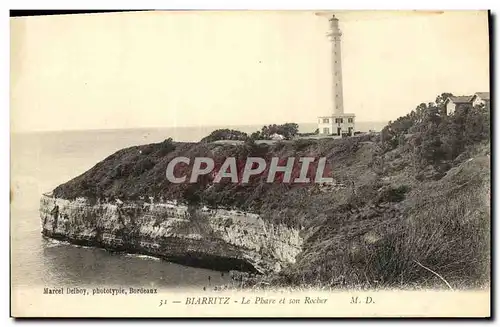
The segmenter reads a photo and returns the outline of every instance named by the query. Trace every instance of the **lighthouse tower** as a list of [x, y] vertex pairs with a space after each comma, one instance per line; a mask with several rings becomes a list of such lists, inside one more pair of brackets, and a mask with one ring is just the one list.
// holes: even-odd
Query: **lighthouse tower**
[[354, 127], [355, 115], [344, 113], [343, 93], [342, 72], [341, 49], [341, 41], [342, 33], [339, 27], [339, 19], [334, 16], [329, 20], [330, 24], [330, 32], [328, 36], [331, 42], [331, 72], [332, 76], [331, 109], [331, 115], [318, 117], [318, 123], [319, 133], [323, 135], [331, 135], [340, 137], [354, 134]]
[[330, 38], [332, 46], [331, 65], [333, 85], [332, 91], [332, 95], [333, 115], [339, 115], [343, 114], [343, 96], [342, 75], [341, 52], [341, 38], [342, 34], [339, 28], [338, 19], [334, 16], [329, 20], [330, 24], [330, 32], [328, 35]]

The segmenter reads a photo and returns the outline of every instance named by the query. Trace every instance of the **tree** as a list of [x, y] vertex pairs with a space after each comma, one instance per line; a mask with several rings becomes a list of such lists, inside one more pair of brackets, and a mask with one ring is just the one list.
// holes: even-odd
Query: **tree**
[[476, 143], [490, 138], [491, 129], [490, 120], [490, 110], [489, 106], [480, 105], [473, 108], [469, 108], [469, 109], [465, 118], [465, 127], [464, 132], [467, 137], [466, 139], [469, 144]]
[[295, 123], [286, 123], [282, 125], [279, 125], [278, 128], [278, 132], [276, 133], [283, 135], [286, 139], [290, 139], [297, 135], [299, 129], [299, 125]]
[[438, 127], [441, 122], [442, 119], [439, 113], [439, 109], [437, 106], [433, 105], [434, 106], [428, 106], [428, 107], [425, 112], [424, 119], [425, 122], [430, 123], [434, 125], [434, 128]]
[[201, 142], [205, 142], [208, 143], [220, 140], [236, 140], [245, 141], [248, 137], [249, 136], [245, 133], [240, 131], [229, 129], [219, 129], [214, 131], [209, 135], [202, 139]]
[[262, 139], [262, 136], [260, 131], [255, 131], [257, 132], [253, 132], [250, 136], [251, 139], [254, 140], [258, 140]]
[[437, 106], [442, 106], [446, 100], [448, 98], [454, 95], [452, 93], [444, 92], [437, 96], [435, 102]]
[[462, 153], [465, 147], [463, 125], [454, 120], [445, 120], [441, 125], [441, 130], [442, 134], [443, 134], [441, 138], [443, 151], [446, 159], [451, 160], [455, 159], [460, 153]]
[[261, 131], [258, 131], [251, 134], [251, 138], [255, 140], [259, 139], [262, 140], [269, 140], [273, 134], [277, 134], [281, 135], [286, 139], [291, 139], [297, 135], [299, 129], [299, 125], [295, 123], [286, 123], [281, 125], [274, 124], [265, 126], [262, 127]]

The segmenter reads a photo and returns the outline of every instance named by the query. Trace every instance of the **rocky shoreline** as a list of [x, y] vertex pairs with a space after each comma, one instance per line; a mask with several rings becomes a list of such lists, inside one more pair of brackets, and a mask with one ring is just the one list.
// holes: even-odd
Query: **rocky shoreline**
[[148, 255], [185, 265], [222, 271], [234, 270], [252, 273], [266, 273], [280, 271], [284, 266], [295, 262], [296, 255], [301, 251], [302, 239], [299, 235], [299, 231], [282, 225], [274, 225], [265, 221], [257, 214], [225, 209], [193, 208], [171, 201], [160, 203], [139, 203], [135, 202], [115, 203], [91, 203], [85, 198], [70, 200], [54, 198], [50, 195], [43, 195], [40, 201], [40, 213], [42, 234], [47, 237], [79, 245], [99, 247], [114, 251]]

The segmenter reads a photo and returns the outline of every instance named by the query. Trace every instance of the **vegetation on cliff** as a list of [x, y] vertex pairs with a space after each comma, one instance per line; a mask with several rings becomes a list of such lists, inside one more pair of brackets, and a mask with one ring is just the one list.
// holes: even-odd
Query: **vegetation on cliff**
[[[490, 107], [461, 106], [449, 117], [443, 110], [443, 93], [433, 103], [420, 105], [407, 115], [389, 123], [380, 134], [365, 134], [343, 139], [296, 140], [268, 145], [249, 142], [239, 145], [218, 144], [209, 142], [191, 143], [174, 142], [170, 139], [161, 143], [132, 147], [118, 151], [88, 171], [54, 190], [55, 196], [71, 199], [81, 196], [92, 198], [132, 200], [153, 196], [157, 199], [177, 199], [191, 204], [230, 207], [259, 213], [264, 219], [300, 229], [305, 240], [304, 246], [295, 263], [276, 275], [266, 277], [281, 285], [320, 285], [332, 287], [398, 287], [419, 286], [470, 287], [482, 285], [489, 281], [490, 175]], [[204, 176], [195, 184], [172, 184], [164, 177], [168, 161], [177, 156], [189, 157], [208, 156], [219, 162], [232, 155], [242, 161], [251, 156], [265, 158], [294, 156], [327, 157], [336, 185], [265, 183], [264, 176], [255, 178], [248, 184], [212, 183], [213, 176]], [[189, 173], [190, 165], [179, 172]]]
[[[222, 140], [228, 140], [247, 141], [251, 142], [253, 140], [271, 140], [273, 135], [276, 134], [282, 135], [284, 139], [289, 140], [294, 138], [298, 133], [299, 128], [298, 124], [294, 123], [286, 123], [280, 125], [274, 124], [263, 126], [260, 131], [253, 132], [251, 135], [249, 135], [243, 132], [231, 129], [219, 129], [214, 131], [209, 135], [205, 137], [200, 141], [203, 143], [208, 143], [217, 141]], [[307, 133], [307, 135], [313, 135], [318, 133]]]
[[244, 141], [248, 140], [249, 136], [246, 133], [239, 131], [231, 129], [219, 129], [212, 132], [212, 133], [205, 137], [200, 141], [203, 143], [208, 143], [220, 140], [235, 140]]
[[377, 143], [378, 155], [372, 163], [371, 169], [377, 176], [345, 200], [336, 199], [336, 203], [319, 209], [306, 231], [306, 244], [296, 263], [273, 278], [280, 283], [298, 285], [309, 284], [336, 287], [416, 287], [437, 286], [457, 288], [483, 286], [489, 281], [490, 249], [490, 108], [482, 106], [473, 108], [469, 105], [460, 106], [453, 115], [449, 116], [444, 113], [441, 99], [447, 96], [442, 95], [429, 105], [423, 104], [406, 116], [388, 124], [383, 130]]
[[278, 125], [274, 124], [265, 126], [262, 127], [261, 131], [257, 131], [251, 134], [251, 138], [255, 140], [270, 140], [273, 134], [277, 134], [282, 135], [285, 139], [289, 140], [298, 134], [299, 126], [295, 123], [284, 123], [286, 124]]

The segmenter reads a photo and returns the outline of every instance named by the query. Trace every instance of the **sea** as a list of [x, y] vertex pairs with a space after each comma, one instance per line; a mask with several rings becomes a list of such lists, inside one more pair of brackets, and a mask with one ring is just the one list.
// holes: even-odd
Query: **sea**
[[[118, 150], [126, 147], [163, 141], [170, 137], [177, 141], [196, 142], [214, 130], [220, 128], [230, 128], [249, 133], [258, 130], [263, 126], [213, 126], [170, 128], [156, 128], [19, 133], [11, 133], [11, 209], [10, 218], [11, 240], [11, 288], [40, 287], [154, 287], [160, 289], [180, 289], [190, 288], [198, 290], [216, 287], [230, 281], [229, 274], [216, 271], [185, 266], [147, 256], [110, 252], [103, 249], [78, 246], [42, 237], [39, 213], [39, 203], [41, 194], [52, 190], [57, 186], [83, 173], [105, 158]], [[356, 123], [359, 131], [380, 130], [385, 124], [384, 122]], [[313, 132], [316, 128], [315, 124], [300, 124], [300, 132]]]

